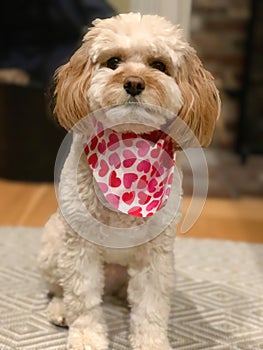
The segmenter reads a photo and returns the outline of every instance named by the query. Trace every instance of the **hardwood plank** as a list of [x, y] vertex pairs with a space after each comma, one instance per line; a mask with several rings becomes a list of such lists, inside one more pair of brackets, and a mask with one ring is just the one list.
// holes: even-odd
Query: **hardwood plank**
[[[236, 240], [255, 242], [263, 242], [263, 200], [256, 198], [243, 197], [243, 198], [236, 199], [208, 198], [202, 213], [195, 225], [185, 234], [180, 236], [189, 237], [210, 238]], [[190, 201], [190, 198], [185, 198], [184, 203], [183, 212], [185, 213]]]
[[38, 184], [18, 183], [9, 181], [1, 180], [0, 183], [0, 225], [42, 226], [49, 217], [51, 213], [55, 211], [57, 206], [53, 185], [49, 184]]
[[[253, 242], [263, 242], [263, 200], [258, 198], [248, 197], [243, 197], [239, 199], [213, 198], [208, 198], [202, 213], [197, 222], [191, 230], [184, 235], [178, 234], [183, 237], [209, 238], [224, 239]], [[57, 208], [57, 203], [53, 184], [49, 184], [43, 183], [39, 184], [25, 183], [0, 180], [0, 225], [29, 226], [41, 226], [46, 222], [48, 218]], [[184, 198], [183, 213], [185, 214], [190, 202], [191, 198]]]

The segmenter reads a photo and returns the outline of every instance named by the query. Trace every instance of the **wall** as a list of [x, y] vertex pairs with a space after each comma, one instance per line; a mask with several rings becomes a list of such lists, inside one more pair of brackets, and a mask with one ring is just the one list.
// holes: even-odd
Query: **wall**
[[108, 0], [108, 4], [109, 3], [115, 8], [118, 13], [122, 13], [129, 12], [130, 10], [130, 1], [128, 0]]
[[149, 0], [145, 1], [137, 0], [130, 0], [131, 9], [134, 13], [138, 11], [144, 14], [158, 14], [166, 18], [172, 22], [180, 25], [183, 30], [186, 37], [189, 37], [189, 27], [191, 8], [191, 4], [192, 0]]
[[197, 50], [199, 56], [203, 62], [205, 67], [212, 72], [216, 79], [217, 86], [220, 88], [222, 100], [222, 111], [221, 120], [219, 121], [215, 137], [216, 143], [225, 148], [231, 149], [235, 148], [239, 113], [238, 97], [242, 86], [242, 79], [243, 75], [248, 22], [250, 17], [250, 0], [192, 0], [191, 31], [191, 40], [192, 44]]

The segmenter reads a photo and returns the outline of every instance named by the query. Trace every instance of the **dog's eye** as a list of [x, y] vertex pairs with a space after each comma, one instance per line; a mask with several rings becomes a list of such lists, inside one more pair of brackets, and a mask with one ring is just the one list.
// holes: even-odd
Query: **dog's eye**
[[119, 65], [121, 60], [119, 60], [121, 59], [117, 57], [114, 57], [110, 58], [107, 62], [107, 68], [109, 68], [113, 70], [117, 69]]
[[158, 71], [164, 72], [166, 71], [166, 67], [164, 63], [160, 61], [155, 61], [151, 63], [150, 66], [155, 69], [160, 70]]

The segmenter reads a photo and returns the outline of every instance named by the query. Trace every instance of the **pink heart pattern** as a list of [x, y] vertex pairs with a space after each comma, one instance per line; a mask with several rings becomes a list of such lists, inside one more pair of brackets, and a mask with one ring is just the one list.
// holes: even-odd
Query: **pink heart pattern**
[[124, 186], [126, 189], [130, 189], [131, 188], [133, 183], [138, 179], [138, 175], [135, 173], [125, 173], [123, 176], [123, 182]]
[[110, 154], [109, 159], [109, 165], [113, 166], [115, 169], [119, 169], [121, 165], [121, 161], [119, 156], [117, 152], [113, 152], [115, 153]]
[[150, 164], [149, 160], [142, 160], [142, 162], [141, 160], [137, 166], [137, 170], [140, 172], [148, 173], [149, 172], [151, 167], [151, 162]]
[[172, 145], [167, 143], [165, 134], [161, 134], [160, 138], [156, 143], [132, 132], [124, 133], [118, 133], [109, 129], [104, 129], [102, 123], [93, 120], [94, 132], [83, 136], [83, 147], [87, 158], [87, 162], [92, 170], [95, 179], [106, 201], [113, 207], [126, 214], [141, 217], [148, 217], [153, 215], [159, 210], [165, 206], [171, 191], [175, 162], [175, 158], [176, 154], [171, 155], [171, 149]]

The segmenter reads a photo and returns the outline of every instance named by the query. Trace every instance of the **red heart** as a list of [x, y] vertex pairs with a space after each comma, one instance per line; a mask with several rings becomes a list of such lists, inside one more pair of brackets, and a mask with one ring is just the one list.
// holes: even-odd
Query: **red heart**
[[142, 217], [141, 210], [142, 212], [142, 208], [138, 206], [136, 206], [132, 208], [128, 211], [128, 214], [135, 216]]
[[153, 177], [153, 176], [157, 171], [157, 170], [159, 167], [159, 162], [155, 161], [153, 165], [152, 166], [152, 170], [150, 176]]
[[126, 168], [128, 168], [132, 166], [136, 160], [136, 158], [132, 159], [127, 159], [123, 161], [123, 166]]
[[133, 191], [131, 192], [126, 192], [122, 195], [122, 199], [125, 203], [130, 205], [133, 201], [135, 196], [135, 192]]
[[155, 191], [156, 189], [157, 184], [158, 184], [156, 179], [154, 178], [152, 179], [151, 179], [148, 185], [148, 191], [151, 193]]
[[151, 197], [152, 196], [148, 195], [144, 192], [139, 192], [138, 195], [139, 199], [138, 203], [142, 205], [146, 204], [150, 201]]
[[133, 139], [138, 137], [137, 136], [135, 133], [131, 132], [127, 132], [127, 133], [122, 134], [122, 139], [125, 146], [130, 147], [132, 146], [133, 142], [132, 138]]
[[130, 189], [133, 183], [134, 182], [138, 179], [138, 175], [134, 173], [126, 173], [128, 174], [124, 174], [123, 180], [124, 184], [124, 187], [128, 189]]
[[152, 202], [147, 205], [146, 210], [149, 211], [150, 211], [158, 206], [159, 202], [158, 200], [153, 200]]
[[92, 154], [88, 159], [88, 164], [90, 164], [94, 170], [97, 166], [98, 164], [98, 158], [96, 154], [97, 153]]
[[112, 132], [109, 136], [109, 141], [107, 145], [110, 150], [112, 151], [119, 147], [119, 139], [117, 135], [113, 133]]
[[98, 151], [102, 154], [104, 154], [106, 150], [106, 144], [105, 140], [102, 140], [98, 145]]
[[97, 136], [93, 137], [91, 141], [90, 148], [92, 150], [94, 150], [98, 142], [98, 138], [96, 137]]
[[164, 190], [163, 186], [159, 191], [155, 192], [153, 196], [155, 198], [161, 197], [164, 191]]
[[114, 207], [117, 209], [118, 209], [120, 200], [120, 197], [117, 195], [113, 194], [109, 193], [111, 194], [106, 195], [106, 198], [109, 203]]
[[124, 167], [127, 168], [131, 167], [135, 162], [136, 160], [136, 156], [132, 151], [128, 150], [124, 150], [123, 153], [123, 155], [125, 159], [123, 162]]
[[137, 165], [137, 169], [139, 172], [143, 171], [144, 173], [148, 173], [150, 169], [151, 165], [149, 161], [147, 160], [143, 160]]
[[121, 183], [121, 179], [118, 177], [117, 176], [116, 172], [117, 171], [113, 170], [110, 175], [109, 178], [109, 185], [112, 187], [119, 187]]
[[144, 157], [148, 152], [150, 148], [150, 144], [147, 142], [143, 140], [139, 140], [141, 141], [136, 142], [136, 146], [138, 149], [138, 155], [142, 157]]
[[105, 176], [108, 172], [109, 171], [109, 167], [106, 161], [102, 159], [100, 162], [100, 169], [98, 173], [99, 176], [101, 177]]
[[88, 145], [85, 145], [84, 143], [84, 150], [86, 155], [90, 154], [89, 153], [89, 149]]
[[112, 153], [109, 157], [109, 164], [114, 166], [116, 168], [114, 169], [119, 169], [121, 165], [121, 161], [119, 155], [116, 152]]
[[141, 176], [138, 182], [137, 187], [138, 189], [142, 189], [146, 187], [147, 185], [147, 179], [146, 175], [142, 175], [144, 176]]

